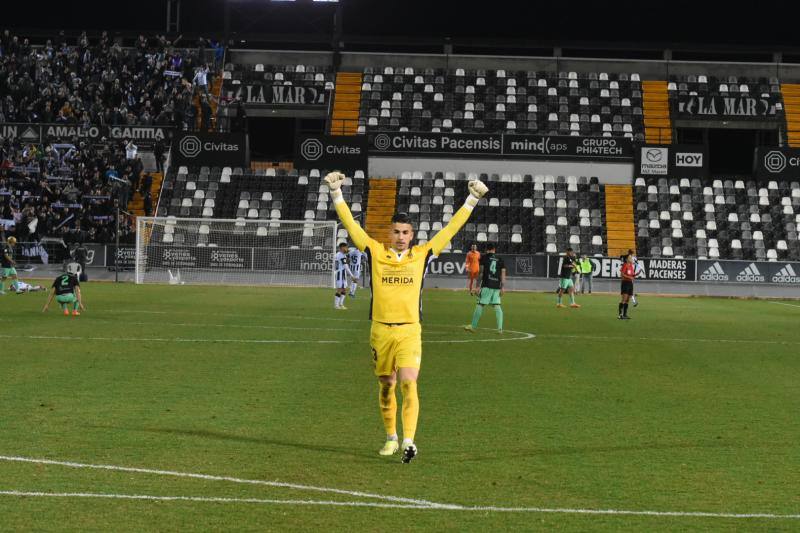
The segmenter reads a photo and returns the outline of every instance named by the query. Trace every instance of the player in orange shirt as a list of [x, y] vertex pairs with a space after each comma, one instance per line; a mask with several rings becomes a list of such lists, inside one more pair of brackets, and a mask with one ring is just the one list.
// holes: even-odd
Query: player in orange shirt
[[474, 290], [477, 290], [478, 286], [478, 278], [480, 270], [480, 262], [481, 254], [477, 249], [477, 245], [473, 244], [472, 243], [470, 251], [466, 254], [466, 270], [468, 278], [468, 290], [472, 293], [474, 284]]

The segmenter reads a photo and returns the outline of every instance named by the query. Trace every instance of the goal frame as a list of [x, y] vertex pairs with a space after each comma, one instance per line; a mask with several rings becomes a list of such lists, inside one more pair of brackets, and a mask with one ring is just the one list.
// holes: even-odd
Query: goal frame
[[[317, 221], [313, 220], [281, 219], [203, 218], [192, 217], [156, 216], [147, 217], [140, 216], [136, 220], [134, 283], [138, 285], [164, 283], [157, 281], [148, 281], [144, 279], [148, 267], [146, 263], [146, 254], [143, 253], [150, 244], [150, 234], [145, 235], [146, 228], [150, 228], [159, 223], [165, 226], [169, 223], [179, 226], [183, 223], [200, 225], [227, 224], [244, 223], [255, 228], [261, 225], [271, 226], [276, 223], [279, 227], [285, 225], [296, 225], [299, 229], [327, 227], [331, 228], [332, 244], [330, 248], [305, 248], [306, 251], [323, 252], [330, 254], [330, 283], [328, 287], [335, 287], [335, 271], [333, 267], [334, 258], [337, 248], [339, 224], [336, 220]], [[208, 281], [192, 281], [194, 285], [266, 286], [322, 287], [323, 284], [306, 285], [287, 283], [233, 283], [209, 279]], [[250, 271], [254, 273], [261, 272], [267, 273], [272, 271], [256, 268], [253, 260]], [[182, 248], [189, 248], [213, 250], [214, 246], [201, 247], [178, 246]], [[275, 250], [275, 248], [264, 248], [252, 246], [253, 254], [258, 250]], [[196, 268], [195, 271], [204, 270], [211, 272], [211, 268]], [[158, 243], [159, 246], [170, 246], [165, 243]]]

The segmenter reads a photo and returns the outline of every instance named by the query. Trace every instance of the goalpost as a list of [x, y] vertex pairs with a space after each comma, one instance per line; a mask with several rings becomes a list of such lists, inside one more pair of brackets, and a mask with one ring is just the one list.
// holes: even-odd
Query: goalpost
[[251, 285], [270, 285], [331, 287], [333, 282], [333, 262], [336, 250], [337, 223], [333, 221], [306, 221], [184, 218], [168, 217], [137, 217], [135, 276], [136, 283], [177, 283]]

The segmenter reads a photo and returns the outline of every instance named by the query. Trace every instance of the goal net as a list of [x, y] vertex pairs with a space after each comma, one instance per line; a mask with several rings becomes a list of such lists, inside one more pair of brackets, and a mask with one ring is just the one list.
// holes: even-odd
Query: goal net
[[138, 217], [137, 222], [135, 269], [135, 283], [174, 283], [308, 286], [332, 286], [333, 276], [332, 267], [335, 253], [336, 221], [312, 221], [205, 219], [165, 217]]

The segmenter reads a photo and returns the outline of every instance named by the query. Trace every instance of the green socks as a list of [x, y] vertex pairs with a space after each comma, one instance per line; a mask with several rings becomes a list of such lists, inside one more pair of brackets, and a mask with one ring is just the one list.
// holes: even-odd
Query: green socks
[[483, 312], [483, 306], [481, 305], [476, 305], [475, 311], [474, 311], [471, 325], [473, 329], [477, 328], [478, 324]]
[[503, 311], [502, 309], [499, 305], [494, 307], [496, 317], [497, 327], [498, 330], [503, 330]]

